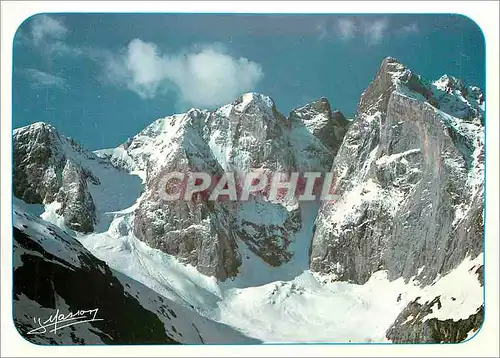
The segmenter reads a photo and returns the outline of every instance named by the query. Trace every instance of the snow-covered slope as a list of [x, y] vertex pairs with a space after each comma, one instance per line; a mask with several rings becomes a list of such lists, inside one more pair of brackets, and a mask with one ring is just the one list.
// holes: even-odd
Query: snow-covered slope
[[[181, 343], [257, 343], [258, 341], [243, 335], [226, 325], [217, 323], [202, 316], [188, 306], [176, 303], [129, 277], [112, 269], [103, 261], [96, 258], [78, 241], [60, 228], [37, 217], [39, 208], [34, 208], [14, 197], [14, 321], [19, 332], [29, 341], [40, 344], [156, 344]], [[39, 318], [43, 321], [55, 313], [57, 308], [64, 315], [81, 310], [98, 310], [96, 317], [98, 320], [65, 327], [62, 321], [57, 332], [51, 332], [54, 326], [47, 327], [45, 333], [41, 330], [34, 334], [29, 332], [39, 328], [35, 320]], [[168, 271], [164, 279], [169, 276]]]
[[[307, 250], [309, 243], [306, 239], [312, 234], [305, 231], [301, 244], [294, 247], [302, 256], [295, 256], [290, 262], [278, 267], [271, 267], [249, 250], [243, 242], [238, 242], [243, 262], [238, 276], [223, 282], [201, 274], [192, 266], [183, 264], [172, 256], [151, 248], [135, 238], [131, 230], [124, 230], [120, 220], [112, 223], [112, 229], [106, 233], [81, 236], [78, 240], [100, 259], [109, 263], [112, 269], [120, 272], [152, 289], [163, 297], [191, 309], [202, 317], [233, 327], [247, 336], [266, 342], [389, 342], [385, 335], [386, 331], [398, 318], [402, 311], [420, 295], [420, 303], [431, 302], [439, 295], [441, 308], [435, 307], [417, 318], [413, 323], [425, 322], [433, 318], [440, 321], [465, 319], [474, 314], [482, 304], [481, 272], [482, 256], [464, 262], [454, 270], [435, 281], [434, 285], [423, 287], [420, 281], [414, 277], [407, 284], [403, 278], [393, 281], [389, 280], [386, 271], [379, 271], [373, 274], [364, 285], [336, 281], [335, 276], [312, 273], [307, 269]], [[473, 324], [465, 333], [474, 334], [478, 326]], [[311, 213], [313, 208], [309, 206], [307, 212]], [[460, 278], [461, 285], [454, 284]], [[312, 216], [308, 222], [315, 221]]]

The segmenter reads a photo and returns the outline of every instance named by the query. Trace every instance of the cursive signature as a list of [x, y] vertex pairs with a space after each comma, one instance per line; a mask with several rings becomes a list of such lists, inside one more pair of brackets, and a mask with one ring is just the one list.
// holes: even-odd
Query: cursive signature
[[54, 333], [63, 328], [83, 323], [88, 322], [102, 321], [104, 319], [97, 318], [98, 308], [90, 310], [79, 310], [76, 312], [70, 312], [67, 314], [60, 313], [59, 309], [57, 309], [55, 314], [50, 315], [47, 319], [37, 318], [33, 318], [34, 322], [39, 325], [26, 334], [42, 334], [47, 332]]

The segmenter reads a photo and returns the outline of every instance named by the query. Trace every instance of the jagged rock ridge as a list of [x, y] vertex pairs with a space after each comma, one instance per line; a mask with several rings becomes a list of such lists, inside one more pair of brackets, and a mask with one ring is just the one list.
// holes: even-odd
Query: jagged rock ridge
[[96, 178], [79, 166], [65, 154], [68, 150], [81, 152], [83, 149], [75, 142], [61, 137], [57, 131], [50, 125], [43, 123], [35, 123], [35, 124], [15, 130], [14, 135], [13, 158], [14, 195], [28, 203], [47, 204], [56, 201], [62, 204], [58, 212], [63, 216], [68, 227], [83, 232], [92, 232], [96, 221], [95, 204], [87, 188], [87, 179], [99, 184]]
[[144, 170], [146, 174], [146, 191], [135, 214], [134, 231], [137, 237], [154, 247], [174, 255], [184, 262], [194, 265], [203, 273], [225, 279], [236, 275], [242, 260], [236, 246], [239, 240], [245, 242], [251, 250], [272, 266], [277, 266], [292, 259], [288, 247], [294, 239], [294, 235], [301, 227], [300, 206], [298, 202], [282, 204], [268, 202], [260, 197], [253, 197], [251, 201], [234, 203], [214, 202], [188, 202], [182, 201], [167, 203], [159, 199], [158, 186], [166, 173], [174, 171], [204, 171], [215, 177], [220, 177], [224, 171], [234, 171], [237, 176], [252, 169], [258, 169], [270, 172], [313, 171], [327, 171], [349, 123], [340, 112], [332, 112], [328, 103], [324, 98], [293, 111], [288, 119], [278, 112], [274, 103], [268, 96], [248, 92], [233, 102], [213, 112], [193, 109], [186, 113], [159, 119], [119, 148], [101, 151], [97, 153], [130, 170]]

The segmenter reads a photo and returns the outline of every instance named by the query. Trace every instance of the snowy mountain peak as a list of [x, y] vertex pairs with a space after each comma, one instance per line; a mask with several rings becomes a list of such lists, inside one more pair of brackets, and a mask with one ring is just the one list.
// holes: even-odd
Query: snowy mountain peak
[[[390, 279], [401, 277], [407, 278], [417, 274], [417, 269], [423, 266], [421, 277], [428, 283], [439, 274], [456, 267], [466, 255], [477, 256], [482, 250], [482, 224], [481, 197], [483, 193], [484, 153], [484, 140], [483, 113], [478, 102], [473, 100], [468, 92], [446, 91], [413, 72], [393, 58], [385, 58], [377, 74], [361, 97], [355, 120], [349, 129], [335, 158], [332, 170], [336, 175], [336, 193], [342, 197], [336, 202], [323, 204], [317, 219], [311, 259], [311, 270], [335, 275], [337, 279], [362, 283], [375, 271], [382, 267], [388, 269]], [[446, 86], [459, 86], [462, 82], [445, 75], [441, 82]], [[444, 247], [453, 243], [457, 249], [454, 255], [444, 256]], [[426, 251], [419, 251], [424, 242], [430, 248]], [[465, 230], [465, 225], [474, 230]]]
[[130, 198], [125, 195], [123, 190], [125, 185], [129, 189], [130, 195], [134, 196], [139, 193], [140, 179], [132, 176], [128, 173], [119, 171], [106, 159], [100, 157], [84, 148], [72, 138], [62, 136], [52, 125], [42, 122], [39, 122], [14, 130], [13, 140], [14, 180], [14, 196], [28, 203], [43, 204], [50, 208], [47, 214], [51, 219], [70, 229], [84, 233], [104, 229], [109, 223], [109, 216], [105, 218], [99, 216], [107, 212], [126, 208], [134, 202], [136, 197]]
[[299, 115], [302, 113], [312, 110], [316, 111], [315, 112], [323, 114], [329, 116], [331, 115], [331, 107], [329, 101], [324, 97], [320, 97], [320, 98], [308, 103], [301, 107], [292, 110], [292, 113]]
[[275, 107], [274, 101], [269, 97], [265, 95], [253, 92], [248, 92], [239, 97], [234, 103], [238, 106], [243, 110], [249, 106], [254, 106], [263, 108], [264, 107], [271, 109]]
[[383, 60], [375, 77], [368, 87], [363, 93], [357, 111], [358, 115], [362, 113], [369, 116], [374, 116], [378, 112], [382, 114], [386, 113], [388, 103], [393, 93], [421, 102], [426, 103], [446, 114], [471, 122], [477, 120], [484, 126], [484, 95], [480, 88], [473, 86], [465, 86], [463, 81], [452, 76], [444, 75], [434, 82], [430, 82], [420, 75], [412, 71], [403, 64], [393, 58], [389, 57]]
[[335, 154], [350, 123], [339, 110], [332, 111], [330, 104], [325, 97], [321, 97], [301, 107], [295, 109], [290, 112], [289, 118], [293, 126], [304, 126], [313, 136], [317, 138]]
[[237, 115], [243, 113], [260, 115], [264, 113], [266, 118], [277, 118], [282, 116], [277, 111], [274, 101], [268, 96], [259, 93], [251, 92], [243, 94], [231, 103], [223, 106], [216, 110], [215, 114], [220, 116], [229, 117], [232, 115]]
[[53, 126], [45, 122], [37, 122], [18, 128], [14, 129], [14, 133], [29, 131], [47, 131], [51, 132], [56, 130]]
[[463, 91], [465, 88], [463, 81], [455, 77], [445, 74], [442, 76], [437, 80], [433, 82], [433, 86], [434, 85], [440, 89], [443, 90], [449, 89], [454, 90], [458, 90]]
[[378, 75], [381, 73], [386, 73], [390, 75], [393, 79], [397, 79], [404, 75], [408, 70], [405, 65], [396, 59], [392, 57], [386, 57], [382, 62], [379, 69], [379, 73]]
[[37, 122], [32, 124], [22, 127], [14, 129], [13, 134], [15, 139], [20, 138], [24, 138], [23, 140], [27, 142], [31, 142], [31, 146], [35, 143], [45, 143], [46, 145], [50, 144], [51, 146], [55, 145], [55, 141], [60, 143], [61, 138], [57, 130], [51, 125], [47, 123], [43, 122]]

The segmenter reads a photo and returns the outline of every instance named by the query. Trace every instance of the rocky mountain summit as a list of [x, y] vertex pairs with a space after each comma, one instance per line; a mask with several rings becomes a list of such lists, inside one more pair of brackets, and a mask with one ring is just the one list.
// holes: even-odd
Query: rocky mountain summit
[[98, 186], [98, 179], [80, 166], [71, 158], [71, 154], [86, 154], [80, 145], [69, 139], [61, 137], [54, 127], [45, 123], [36, 123], [29, 126], [14, 130], [13, 164], [14, 172], [14, 195], [28, 203], [48, 204], [56, 201], [62, 204], [58, 211], [64, 218], [66, 226], [82, 232], [92, 232], [96, 221], [95, 204], [88, 190], [87, 179]]
[[[476, 91], [457, 88], [456, 81], [443, 80], [445, 76], [433, 83], [429, 83], [393, 59], [389, 58], [384, 60], [374, 80], [363, 94], [354, 120], [333, 163], [332, 171], [337, 179], [335, 190], [342, 197], [337, 202], [323, 204], [319, 212], [312, 244], [311, 269], [319, 272], [333, 274], [340, 279], [362, 284], [378, 269], [387, 269], [392, 280], [401, 276], [407, 280], [416, 275], [425, 284], [430, 284], [436, 277], [456, 267], [466, 255], [476, 256], [482, 252], [483, 230], [482, 212], [484, 164], [484, 114], [481, 100]], [[473, 97], [463, 97], [469, 93], [475, 93]]]
[[[479, 87], [465, 85], [459, 79], [446, 75], [434, 81], [428, 81], [393, 58], [386, 58], [361, 98], [354, 119], [347, 119], [323, 97], [291, 111], [287, 117], [279, 112], [273, 100], [263, 94], [245, 93], [233, 102], [213, 111], [197, 109], [159, 119], [118, 147], [90, 152], [43, 122], [14, 130], [14, 196], [29, 204], [42, 204], [45, 211], [41, 217], [80, 237], [92, 234], [107, 235], [118, 243], [121, 238], [138, 239], [148, 247], [172, 256], [182, 265], [195, 268], [201, 274], [214, 277], [224, 288], [242, 277], [245, 267], [266, 267], [265, 272], [277, 272], [273, 279], [256, 281], [262, 283], [290, 279], [277, 273], [293, 268], [293, 278], [308, 269], [322, 282], [365, 285], [382, 272], [386, 272], [388, 281], [418, 286], [427, 295], [416, 295], [414, 290], [393, 300], [403, 304], [402, 310], [385, 329], [384, 337], [394, 342], [454, 342], [463, 340], [478, 329], [483, 317], [482, 290], [482, 265], [477, 263], [483, 253], [484, 149], [485, 96]], [[237, 178], [251, 169], [266, 172], [332, 172], [335, 178], [334, 191], [340, 197], [335, 201], [306, 203], [293, 199], [271, 202], [262, 194], [251, 195], [249, 201], [163, 200], [160, 196], [165, 175], [171, 172], [205, 172], [219, 178], [226, 172], [233, 172]], [[444, 280], [458, 273], [468, 277], [474, 299], [456, 293]], [[177, 335], [169, 335], [174, 342], [184, 341]], [[308, 292], [294, 287], [294, 294]]]
[[[459, 80], [445, 76], [434, 82], [428, 82], [392, 58], [387, 58], [383, 62], [375, 78], [363, 94], [353, 124], [348, 131], [331, 169], [337, 179], [334, 191], [342, 197], [337, 201], [323, 204], [318, 213], [311, 251], [311, 270], [332, 275], [337, 279], [361, 284], [365, 283], [376, 270], [387, 270], [390, 280], [402, 277], [407, 281], [416, 278], [424, 285], [430, 285], [440, 276], [455, 268], [467, 257], [477, 257], [483, 250], [484, 132], [484, 96], [477, 87], [464, 87]], [[431, 340], [435, 338], [410, 332], [406, 335], [394, 334], [392, 329], [390, 337], [403, 341], [414, 340]], [[412, 302], [407, 309], [425, 309]], [[430, 333], [423, 325], [416, 329]]]
[[53, 207], [56, 214], [60, 215], [65, 226], [80, 233], [88, 233], [96, 231], [106, 230], [109, 226], [111, 217], [107, 217], [105, 213], [125, 208], [133, 204], [139, 195], [141, 188], [141, 180], [118, 169], [109, 162], [84, 148], [71, 138], [60, 135], [54, 127], [45, 123], [39, 122], [14, 130], [13, 137], [13, 195], [27, 203], [49, 205]]
[[285, 205], [268, 202], [259, 197], [253, 197], [250, 202], [229, 203], [207, 202], [195, 203], [180, 201], [166, 204], [159, 196], [159, 184], [166, 173], [174, 171], [201, 171], [220, 177], [225, 170], [243, 174], [253, 168], [271, 172], [314, 171], [327, 172], [349, 123], [339, 111], [332, 113], [328, 101], [323, 98], [291, 112], [289, 119], [278, 112], [274, 103], [269, 97], [254, 93], [246, 93], [232, 103], [222, 107], [213, 112], [193, 109], [186, 113], [159, 119], [119, 148], [97, 152], [122, 168], [146, 171], [146, 190], [137, 209], [134, 224], [134, 231], [138, 238], [198, 268], [202, 273], [215, 276], [220, 279], [235, 276], [241, 263], [241, 258], [236, 246], [239, 239], [245, 243], [268, 264], [277, 266], [290, 260], [293, 254], [287, 249], [301, 225], [300, 203], [296, 202]]

